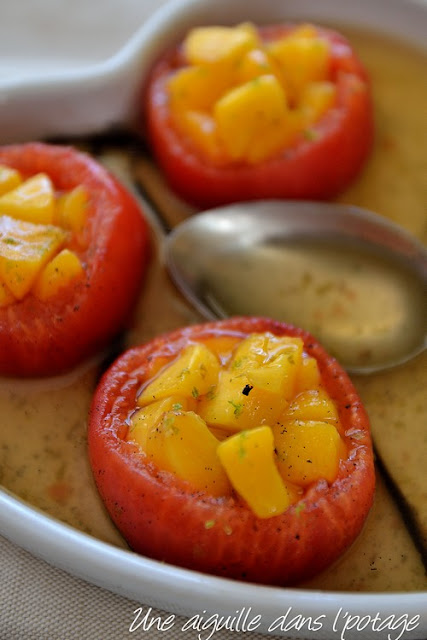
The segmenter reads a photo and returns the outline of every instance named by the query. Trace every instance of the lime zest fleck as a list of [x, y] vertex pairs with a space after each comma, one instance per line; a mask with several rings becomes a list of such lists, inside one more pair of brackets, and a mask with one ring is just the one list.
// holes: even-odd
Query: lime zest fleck
[[242, 431], [239, 436], [239, 449], [238, 454], [240, 462], [241, 461], [246, 457], [247, 453], [247, 451], [245, 447], [245, 440], [247, 439], [248, 435], [246, 431]]
[[306, 507], [306, 505], [304, 502], [300, 502], [295, 508], [295, 513], [298, 517]]
[[308, 128], [303, 131], [304, 138], [310, 141], [316, 141], [320, 137], [318, 132], [316, 130], [309, 128]]
[[212, 386], [211, 386], [209, 390], [206, 395], [206, 396], [209, 400], [213, 400], [214, 399], [216, 395], [215, 390], [216, 390], [216, 386], [214, 385]]
[[243, 404], [241, 403], [236, 403], [232, 400], [229, 400], [228, 403], [232, 405], [234, 409], [233, 413], [236, 418], [240, 416], [243, 410]]
[[243, 358], [238, 358], [240, 359], [235, 360], [232, 365], [232, 369], [237, 369], [242, 367], [243, 363]]

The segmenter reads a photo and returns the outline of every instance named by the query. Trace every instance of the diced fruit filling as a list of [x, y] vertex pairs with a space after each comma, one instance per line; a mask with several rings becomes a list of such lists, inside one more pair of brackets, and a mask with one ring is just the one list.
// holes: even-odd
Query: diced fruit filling
[[261, 333], [245, 337], [219, 335], [203, 342], [190, 342], [177, 357], [168, 362], [145, 383], [137, 396], [135, 408], [128, 419], [127, 440], [136, 444], [159, 470], [169, 472], [188, 482], [193, 489], [218, 497], [234, 495], [244, 500], [258, 517], [267, 518], [283, 513], [289, 506], [299, 501], [309, 485], [321, 479], [331, 484], [337, 476], [340, 460], [346, 458], [346, 447], [342, 437], [339, 415], [334, 402], [323, 387], [317, 361], [306, 353], [301, 338]]
[[171, 75], [168, 82], [171, 111], [175, 126], [202, 154], [215, 161], [239, 161], [258, 163], [274, 155], [293, 143], [300, 134], [310, 139], [313, 134], [311, 129], [334, 104], [336, 97], [336, 88], [330, 73], [330, 43], [312, 25], [303, 25], [270, 42], [263, 42], [254, 26], [247, 22], [234, 27], [202, 27], [191, 30], [183, 44], [183, 53], [187, 65]]
[[84, 275], [84, 268], [76, 250], [83, 247], [83, 231], [86, 219], [88, 197], [83, 187], [79, 186], [68, 192], [57, 192], [48, 175], [40, 173], [26, 179], [15, 169], [0, 165], [0, 308], [11, 305], [31, 294], [43, 301], [48, 299]]

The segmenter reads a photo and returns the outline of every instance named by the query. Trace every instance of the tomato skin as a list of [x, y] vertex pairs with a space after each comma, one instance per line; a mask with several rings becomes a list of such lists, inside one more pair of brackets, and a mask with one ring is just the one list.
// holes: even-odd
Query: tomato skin
[[41, 376], [62, 373], [103, 348], [111, 338], [123, 328], [135, 303], [148, 257], [148, 228], [134, 200], [108, 172], [91, 157], [70, 147], [33, 143], [0, 147], [0, 163], [16, 168], [26, 177], [41, 172], [47, 173], [58, 190], [68, 191], [79, 185], [83, 186], [89, 195], [88, 222], [86, 231], [87, 247], [76, 251], [85, 267], [85, 279], [78, 281], [43, 303], [30, 293], [21, 301], [0, 310], [0, 374], [12, 376]]
[[[335, 360], [306, 332], [275, 321], [263, 318], [235, 318], [221, 321], [188, 327], [157, 338], [142, 346], [131, 349], [121, 356], [104, 375], [94, 396], [90, 414], [88, 438], [90, 462], [98, 489], [111, 517], [133, 550], [154, 558], [189, 568], [228, 577], [261, 583], [286, 585], [298, 582], [322, 570], [335, 560], [353, 541], [360, 531], [372, 504], [375, 479], [369, 420], [351, 381]], [[337, 479], [329, 486], [324, 480], [312, 485], [302, 500], [283, 514], [269, 519], [258, 519], [246, 505], [232, 497], [216, 498], [194, 491], [184, 482], [148, 462], [137, 446], [123, 439], [126, 433], [125, 421], [135, 405], [136, 395], [143, 381], [150, 377], [150, 367], [159, 358], [171, 358], [178, 353], [189, 338], [199, 340], [223, 331], [247, 336], [253, 332], [269, 331], [277, 335], [302, 336], [306, 351], [317, 359], [326, 389], [337, 404], [349, 452], [347, 460], [341, 463]]]
[[[166, 81], [168, 74], [185, 64], [179, 51], [168, 52], [154, 67], [143, 98], [148, 135], [155, 155], [171, 186], [181, 197], [200, 208], [207, 208], [237, 201], [274, 198], [320, 200], [332, 198], [342, 191], [358, 175], [372, 148], [374, 134], [373, 113], [370, 90], [365, 70], [348, 43], [340, 34], [330, 30], [318, 28], [318, 32], [329, 41], [331, 48], [331, 76], [337, 87], [337, 103], [311, 129], [314, 139], [308, 140], [301, 136], [295, 143], [280, 154], [257, 165], [231, 163], [224, 166], [216, 166], [200, 155], [173, 127], [167, 96]], [[259, 31], [264, 40], [272, 40], [293, 30], [289, 24], [275, 27], [262, 27]]]

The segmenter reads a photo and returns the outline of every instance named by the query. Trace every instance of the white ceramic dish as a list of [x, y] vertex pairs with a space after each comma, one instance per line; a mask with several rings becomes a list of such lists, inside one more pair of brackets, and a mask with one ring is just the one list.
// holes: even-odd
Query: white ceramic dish
[[[252, 607], [251, 616], [262, 615], [259, 631], [268, 631], [271, 624], [290, 609], [289, 618], [300, 615], [313, 620], [300, 631], [295, 627], [288, 630], [286, 636], [325, 639], [341, 636], [347, 640], [377, 639], [402, 637], [406, 640], [427, 638], [427, 593], [385, 594], [339, 593], [298, 589], [283, 589], [255, 586], [208, 576], [166, 565], [117, 548], [82, 533], [40, 512], [6, 491], [0, 491], [0, 533], [22, 547], [53, 564], [90, 582], [149, 605], [179, 614], [190, 615], [204, 611], [231, 616]], [[0, 78], [0, 142], [22, 140], [49, 135], [65, 135], [98, 131], [117, 123], [131, 123], [135, 113], [136, 99], [145, 72], [166, 42], [179, 39], [188, 27], [196, 23], [233, 22], [249, 19], [259, 23], [283, 19], [303, 19], [348, 23], [394, 34], [422, 46], [427, 27], [427, 3], [399, 0], [287, 0], [280, 3], [275, 0], [175, 0], [161, 9], [117, 52], [104, 60], [93, 62], [97, 54], [84, 63], [67, 65], [64, 69], [47, 69], [33, 57], [31, 72], [25, 76]], [[349, 615], [364, 617], [364, 623], [351, 629], [344, 627]], [[66, 15], [58, 9], [56, 29], [67, 29]], [[409, 628], [402, 625], [418, 614], [420, 619]], [[383, 623], [381, 632], [372, 628], [376, 617]], [[279, 627], [270, 634], [283, 635]], [[0, 34], [7, 26], [2, 19]]]
[[[165, 44], [180, 40], [188, 27], [195, 24], [232, 23], [247, 19], [260, 24], [282, 19], [300, 19], [341, 22], [394, 34], [423, 46], [425, 42], [426, 0], [285, 0], [173, 0], [160, 8], [117, 51], [113, 51], [114, 43], [118, 45], [126, 34], [132, 34], [131, 22], [120, 17], [126, 11], [135, 13], [135, 24], [144, 17], [143, 3], [127, 0], [122, 3], [104, 0], [101, 11], [92, 9], [98, 4], [76, 1], [71, 22], [63, 2], [48, 0], [25, 0], [34, 20], [38, 17], [39, 30], [29, 32], [31, 37], [10, 39], [10, 33], [23, 31], [21, 13], [16, 10], [16, 3], [7, 3], [2, 9], [0, 24], [0, 43], [14, 42], [12, 53], [2, 52], [2, 59], [9, 61], [0, 65], [0, 143], [48, 137], [93, 133], [107, 128], [125, 124], [132, 125], [138, 115], [138, 101], [144, 76], [155, 58], [164, 48]], [[117, 22], [112, 20], [111, 6], [116, 6]], [[24, 52], [19, 46], [26, 46], [26, 65], [22, 61]], [[52, 47], [51, 56], [47, 53], [49, 41]], [[111, 30], [112, 22], [116, 25], [117, 32]], [[92, 35], [94, 23], [98, 27]]]

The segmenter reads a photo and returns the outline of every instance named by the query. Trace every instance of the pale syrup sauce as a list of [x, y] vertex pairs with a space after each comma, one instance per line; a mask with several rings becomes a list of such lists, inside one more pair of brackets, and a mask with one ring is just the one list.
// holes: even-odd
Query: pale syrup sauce
[[[108, 518], [95, 488], [87, 457], [86, 427], [87, 413], [97, 374], [97, 367], [92, 363], [65, 377], [37, 382], [0, 380], [1, 427], [0, 432], [0, 481], [6, 489], [51, 515], [101, 539], [122, 547], [127, 546]], [[427, 70], [425, 56], [394, 41], [366, 34], [350, 33], [350, 38], [371, 72], [376, 107], [377, 135], [374, 153], [361, 177], [339, 200], [378, 211], [401, 224], [423, 241], [427, 239], [425, 175], [426, 130], [423, 107], [427, 102]], [[378, 453], [412, 510], [412, 525], [418, 528], [420, 545], [423, 532], [425, 550], [427, 531], [427, 477], [425, 462], [427, 440], [425, 398], [427, 383], [427, 356], [423, 355], [411, 363], [386, 374], [354, 379], [369, 412]], [[362, 533], [353, 546], [336, 565], [310, 583], [313, 588], [361, 591], [406, 591], [427, 589], [427, 578], [418, 552], [393, 499], [379, 475], [375, 504]], [[128, 344], [139, 343], [157, 334], [200, 320], [174, 289], [155, 256], [139, 304], [134, 328], [127, 336]]]

